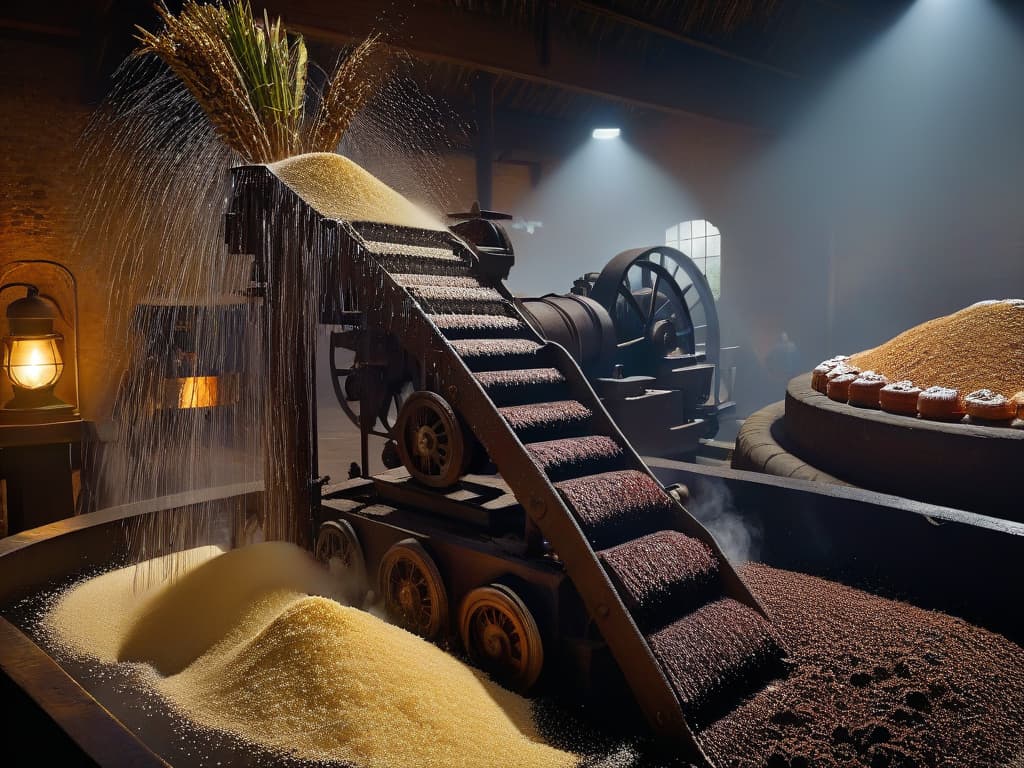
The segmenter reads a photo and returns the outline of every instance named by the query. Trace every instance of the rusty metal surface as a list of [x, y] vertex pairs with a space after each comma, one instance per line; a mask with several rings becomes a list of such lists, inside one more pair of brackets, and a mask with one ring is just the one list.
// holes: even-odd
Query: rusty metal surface
[[[533, 460], [464, 363], [411, 297], [360, 244], [354, 228], [351, 256], [352, 284], [361, 301], [369, 325], [384, 328], [391, 336], [401, 339], [403, 346], [422, 360], [422, 369], [435, 372], [431, 387], [445, 396], [483, 445], [533, 521], [560, 556], [589, 613], [594, 617], [655, 733], [669, 741], [685, 745], [694, 755], [703, 755], [686, 722], [675, 693], [561, 496]], [[604, 416], [605, 426], [617, 431], [578, 369], [562, 348], [549, 344], [544, 348], [564, 373], [570, 366], [577, 374], [574, 388], [587, 395], [588, 407]], [[499, 290], [506, 296], [509, 315], [515, 311], [503, 286]], [[543, 343], [536, 335], [532, 340]]]

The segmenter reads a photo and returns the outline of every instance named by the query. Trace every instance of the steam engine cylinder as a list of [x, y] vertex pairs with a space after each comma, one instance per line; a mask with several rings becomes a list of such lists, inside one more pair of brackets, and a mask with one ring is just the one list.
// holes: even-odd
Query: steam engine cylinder
[[615, 359], [617, 344], [616, 334], [613, 322], [607, 310], [599, 303], [585, 296], [572, 294], [566, 295], [549, 294], [543, 297], [518, 299], [517, 305], [532, 327], [544, 338], [562, 345], [590, 377], [609, 376]]

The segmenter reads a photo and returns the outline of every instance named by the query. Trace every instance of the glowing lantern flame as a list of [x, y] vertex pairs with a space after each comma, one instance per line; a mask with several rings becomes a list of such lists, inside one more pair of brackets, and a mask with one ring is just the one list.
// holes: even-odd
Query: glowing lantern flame
[[8, 363], [9, 376], [12, 382], [23, 389], [38, 390], [54, 385], [59, 379], [64, 367], [60, 350], [53, 337], [35, 338], [19, 338], [15, 337], [10, 340]]

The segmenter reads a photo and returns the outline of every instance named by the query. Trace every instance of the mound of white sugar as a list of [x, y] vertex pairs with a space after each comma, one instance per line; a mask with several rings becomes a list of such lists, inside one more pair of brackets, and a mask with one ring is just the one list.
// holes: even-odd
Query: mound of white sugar
[[44, 622], [55, 639], [68, 650], [109, 663], [142, 663], [155, 689], [181, 714], [204, 727], [220, 730], [268, 749], [306, 760], [342, 761], [361, 766], [423, 766], [481, 768], [504, 766], [572, 766], [577, 757], [544, 744], [535, 729], [530, 701], [503, 689], [437, 647], [365, 612], [328, 599], [336, 583], [304, 550], [274, 541], [220, 554], [216, 547], [190, 551], [172, 581], [140, 590], [138, 567], [112, 571], [72, 587], [56, 603]]

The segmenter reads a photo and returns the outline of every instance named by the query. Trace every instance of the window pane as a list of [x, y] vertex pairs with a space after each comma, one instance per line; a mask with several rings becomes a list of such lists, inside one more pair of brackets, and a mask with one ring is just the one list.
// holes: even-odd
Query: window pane
[[707, 239], [702, 237], [693, 239], [691, 249], [688, 253], [694, 260], [702, 260], [706, 255], [706, 245]]
[[710, 257], [716, 257], [721, 256], [721, 235], [714, 235], [707, 238], [707, 255]]
[[706, 222], [706, 232], [707, 236], [718, 235], [720, 234], [718, 228], [710, 222]]
[[715, 299], [719, 299], [721, 295], [721, 259], [716, 257], [706, 259], [706, 266], [705, 273]]
[[666, 230], [665, 237], [666, 243], [678, 242], [679, 236], [679, 224], [670, 227]]
[[687, 221], [680, 224], [679, 227], [679, 236], [680, 240], [689, 239], [691, 236], [691, 222]]
[[703, 220], [695, 220], [691, 222], [691, 236], [695, 238], [705, 236], [705, 228], [706, 222]]

